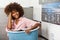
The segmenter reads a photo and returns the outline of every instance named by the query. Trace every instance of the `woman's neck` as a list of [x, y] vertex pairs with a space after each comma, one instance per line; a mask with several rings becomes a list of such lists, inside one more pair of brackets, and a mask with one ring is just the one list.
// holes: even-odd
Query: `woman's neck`
[[14, 20], [17, 25], [19, 20], [19, 19], [16, 19]]

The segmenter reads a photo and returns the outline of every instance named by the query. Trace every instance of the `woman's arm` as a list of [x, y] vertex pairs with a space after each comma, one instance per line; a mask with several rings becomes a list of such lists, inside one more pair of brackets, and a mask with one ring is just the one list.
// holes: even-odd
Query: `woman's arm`
[[25, 31], [28, 35], [31, 29], [32, 30], [38, 27], [38, 26], [41, 27], [41, 24], [39, 23], [37, 23], [29, 29], [25, 30]]
[[12, 29], [12, 19], [11, 12], [8, 16], [8, 24], [7, 25], [8, 29]]
[[38, 27], [39, 26], [40, 28], [41, 24], [39, 23], [37, 23], [28, 30], [32, 30]]

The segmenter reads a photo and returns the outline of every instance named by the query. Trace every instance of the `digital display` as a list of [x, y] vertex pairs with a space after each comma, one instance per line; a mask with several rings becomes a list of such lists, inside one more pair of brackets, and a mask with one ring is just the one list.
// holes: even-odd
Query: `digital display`
[[42, 21], [43, 21], [56, 24], [60, 25], [60, 2], [56, 3], [53, 3], [43, 4], [42, 9]]

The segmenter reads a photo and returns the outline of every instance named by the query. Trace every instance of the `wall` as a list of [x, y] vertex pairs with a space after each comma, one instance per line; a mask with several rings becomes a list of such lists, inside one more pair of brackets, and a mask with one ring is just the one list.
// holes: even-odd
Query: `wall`
[[48, 23], [49, 27], [48, 25], [48, 35], [49, 35], [48, 39], [51, 40], [60, 40], [60, 35], [59, 37], [60, 31], [60, 25], [59, 25]]
[[41, 19], [42, 11], [42, 5], [40, 4], [41, 5], [34, 6], [33, 15], [33, 19], [39, 21], [41, 21], [42, 17]]
[[24, 14], [25, 12], [24, 16], [30, 19], [33, 19], [33, 7], [28, 7], [30, 8], [24, 8]]
[[[3, 8], [7, 5], [12, 2], [16, 2], [23, 6], [24, 7], [30, 7], [32, 5], [29, 3], [32, 3], [28, 0], [16, 0], [18, 1], [14, 0], [0, 0], [0, 8]], [[2, 5], [1, 6], [1, 4], [2, 4]]]
[[5, 14], [4, 13], [3, 9], [1, 7], [0, 9], [0, 40], [4, 40], [3, 39], [7, 40], [6, 36], [7, 38], [6, 34], [5, 29], [7, 22], [7, 18]]

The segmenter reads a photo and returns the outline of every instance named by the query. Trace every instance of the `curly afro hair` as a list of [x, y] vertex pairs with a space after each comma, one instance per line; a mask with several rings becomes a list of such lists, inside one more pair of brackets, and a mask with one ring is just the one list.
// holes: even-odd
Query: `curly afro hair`
[[13, 12], [11, 11], [15, 10], [20, 13], [19, 14], [20, 17], [24, 15], [24, 11], [21, 5], [15, 2], [14, 3], [10, 3], [10, 4], [6, 6], [4, 11], [7, 15], [8, 16], [10, 12]]

